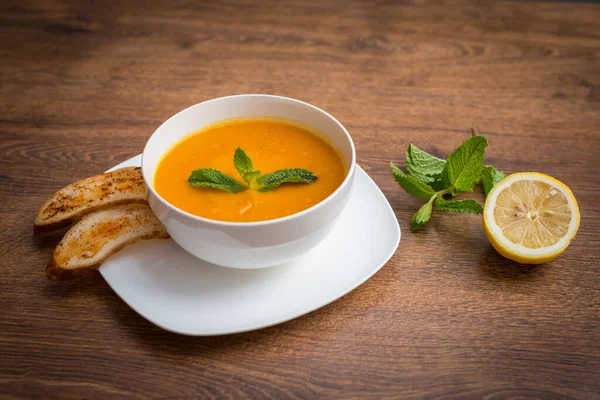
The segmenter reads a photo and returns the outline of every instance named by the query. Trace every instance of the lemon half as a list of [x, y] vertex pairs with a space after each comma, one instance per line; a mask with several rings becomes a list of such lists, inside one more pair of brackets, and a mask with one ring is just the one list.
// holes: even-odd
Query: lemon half
[[483, 215], [483, 225], [486, 236], [495, 249], [504, 257], [523, 264], [539, 264], [552, 260], [564, 251], [575, 236], [580, 224], [580, 215], [577, 202], [572, 192], [566, 185], [550, 176], [540, 173], [528, 172], [509, 175], [500, 182], [490, 191], [486, 200]]

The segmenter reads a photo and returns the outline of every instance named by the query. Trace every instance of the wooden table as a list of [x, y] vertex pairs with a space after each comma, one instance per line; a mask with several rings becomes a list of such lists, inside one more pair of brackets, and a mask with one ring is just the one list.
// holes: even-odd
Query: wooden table
[[[5, 0], [0, 7], [0, 266], [0, 398], [382, 398], [504, 399], [509, 398], [600, 398], [600, 192], [600, 6], [594, 4], [487, 2], [439, 4], [426, 2], [300, 1], [289, 3], [231, 1], [225, 2], [43, 2]], [[273, 328], [225, 337], [184, 337], [163, 331], [140, 317], [115, 295], [101, 277], [63, 283], [47, 281], [43, 270], [58, 236], [35, 238], [31, 236], [33, 217], [46, 197], [67, 183], [100, 172], [140, 152], [147, 138], [162, 121], [185, 107], [211, 98], [238, 93], [269, 93], [302, 99], [329, 111], [347, 127], [355, 139], [359, 161], [387, 195], [404, 233], [399, 249], [389, 263], [363, 286], [325, 308]], [[541, 170], [569, 184], [581, 207], [581, 228], [574, 242], [559, 259], [539, 267], [523, 267], [500, 257], [488, 244], [478, 216], [436, 213], [432, 221], [415, 235], [408, 232], [409, 219], [420, 203], [401, 191], [392, 180], [388, 164], [391, 159], [402, 165], [408, 141], [442, 157], [467, 138], [473, 121], [490, 140], [486, 161], [507, 172]]]

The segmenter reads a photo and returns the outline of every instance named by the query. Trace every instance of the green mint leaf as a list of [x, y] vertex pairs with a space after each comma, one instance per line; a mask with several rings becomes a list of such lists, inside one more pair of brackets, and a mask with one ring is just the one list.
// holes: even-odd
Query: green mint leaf
[[242, 176], [247, 173], [254, 171], [253, 163], [251, 159], [244, 150], [239, 147], [235, 150], [234, 157], [234, 166]]
[[429, 200], [434, 193], [435, 193], [433, 189], [425, 183], [412, 176], [404, 174], [393, 162], [390, 162], [390, 167], [391, 167], [393, 176], [396, 181], [404, 191], [420, 199], [425, 201]]
[[411, 143], [410, 142], [406, 152], [406, 169], [408, 174], [418, 179], [423, 182], [430, 184], [440, 180], [440, 176], [443, 172], [446, 161], [437, 158], [420, 149]]
[[244, 150], [239, 147], [235, 150], [234, 157], [234, 165], [237, 170], [243, 179], [248, 185], [248, 186], [253, 187], [256, 180], [260, 175], [260, 171], [255, 171], [254, 168], [253, 163], [251, 159]]
[[259, 186], [258, 191], [265, 192], [270, 191], [284, 183], [314, 183], [317, 178], [312, 172], [306, 169], [296, 168], [289, 169], [283, 169], [270, 173], [265, 174], [256, 180], [256, 182]]
[[432, 202], [427, 202], [414, 214], [411, 220], [410, 227], [410, 231], [413, 232], [417, 230], [421, 227], [430, 219], [432, 211]]
[[234, 179], [224, 174], [217, 170], [210, 168], [201, 168], [193, 171], [188, 179], [188, 183], [192, 186], [208, 187], [223, 190], [232, 193], [237, 193], [246, 190], [246, 186]]
[[[440, 177], [440, 178], [428, 184], [434, 191], [440, 191], [445, 189], [451, 186], [449, 182], [441, 176]], [[455, 193], [452, 195], [454, 196], [457, 194]]]
[[474, 200], [466, 199], [468, 200], [456, 200], [448, 201], [444, 199], [440, 195], [436, 200], [435, 204], [437, 209], [441, 210], [464, 213], [482, 214], [483, 208], [480, 203]]
[[487, 143], [487, 138], [484, 136], [473, 136], [467, 140], [456, 149], [448, 156], [446, 165], [444, 169], [443, 178], [452, 185], [460, 192], [473, 192], [473, 186], [481, 180], [481, 175], [483, 167], [483, 157]]
[[487, 196], [493, 187], [499, 182], [506, 177], [506, 174], [498, 170], [492, 166], [485, 166], [482, 171], [482, 178], [481, 180], [483, 187], [485, 195]]

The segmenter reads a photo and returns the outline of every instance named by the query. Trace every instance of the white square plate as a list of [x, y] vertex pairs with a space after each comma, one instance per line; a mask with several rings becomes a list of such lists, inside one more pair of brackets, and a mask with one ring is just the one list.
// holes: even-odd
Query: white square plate
[[[329, 304], [362, 284], [379, 270], [394, 254], [400, 242], [400, 229], [394, 213], [382, 192], [362, 168], [357, 167], [353, 192], [347, 206], [330, 235], [314, 249], [295, 261], [275, 267], [255, 270], [240, 270], [216, 266], [198, 259], [183, 250], [172, 240], [159, 240], [143, 241], [127, 248], [108, 259], [100, 269], [101, 274], [117, 294], [140, 315], [163, 329], [182, 334], [203, 336], [237, 333], [267, 327], [290, 320]], [[141, 155], [112, 168], [140, 165]]]

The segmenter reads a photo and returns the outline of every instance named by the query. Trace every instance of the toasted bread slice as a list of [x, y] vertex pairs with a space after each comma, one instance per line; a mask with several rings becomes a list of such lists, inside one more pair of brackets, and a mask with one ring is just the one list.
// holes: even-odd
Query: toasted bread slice
[[93, 213], [84, 217], [67, 232], [56, 248], [46, 269], [47, 276], [54, 280], [67, 280], [75, 277], [91, 275], [96, 272], [101, 263], [124, 247], [144, 239], [165, 239], [169, 237], [164, 227], [147, 205], [139, 204], [127, 204], [113, 207]]
[[53, 231], [67, 226], [89, 213], [121, 204], [138, 203], [147, 203], [146, 196], [146, 189], [140, 167], [127, 167], [110, 172], [80, 180], [65, 187], [54, 194], [51, 198], [46, 201], [37, 214], [34, 225], [34, 234], [38, 234]]

